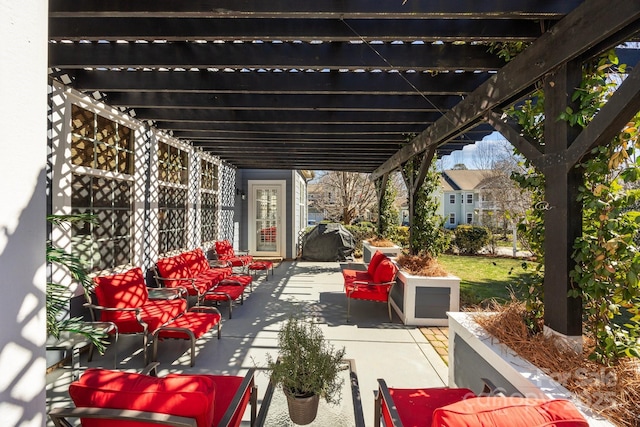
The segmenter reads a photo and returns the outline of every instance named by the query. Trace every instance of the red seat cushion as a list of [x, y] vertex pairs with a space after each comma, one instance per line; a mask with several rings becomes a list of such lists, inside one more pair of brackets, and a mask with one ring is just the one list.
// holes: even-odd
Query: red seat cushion
[[233, 300], [235, 300], [242, 296], [244, 292], [244, 286], [240, 285], [220, 284], [215, 286], [211, 291], [204, 295], [204, 299], [207, 301], [227, 301], [229, 296]]
[[[216, 411], [223, 413], [225, 408], [215, 411], [216, 386], [212, 377], [204, 375], [175, 375], [159, 378], [133, 373], [90, 368], [83, 374], [79, 380], [72, 383], [69, 388], [69, 393], [77, 407], [92, 407], [136, 410], [162, 413], [172, 415], [195, 418], [199, 427], [212, 427]], [[82, 427], [111, 427], [116, 424], [113, 420], [82, 419]], [[152, 424], [136, 422], [117, 421], [118, 427], [146, 427]], [[221, 390], [224, 396], [229, 391]]]
[[[435, 409], [476, 395], [471, 390], [463, 388], [436, 388], [404, 389], [390, 388], [389, 391], [395, 405], [404, 427], [430, 427], [432, 424], [432, 416]], [[393, 425], [384, 401], [382, 403], [382, 415], [385, 421], [385, 425], [389, 426]]]
[[[144, 306], [140, 307], [142, 320], [148, 325], [148, 331], [152, 332], [170, 320], [185, 312], [187, 305], [186, 299], [179, 299], [170, 300], [149, 300]], [[129, 334], [130, 333], [138, 333], [143, 332], [143, 328], [137, 320], [134, 311], [118, 312], [101, 311], [101, 321], [111, 321], [117, 324], [119, 333]]]
[[250, 286], [254, 278], [250, 275], [245, 275], [235, 274], [227, 277], [219, 284], [229, 284], [238, 283], [242, 285], [244, 287]]
[[345, 286], [345, 291], [348, 298], [382, 302], [387, 302], [391, 285], [379, 285], [353, 284], [347, 283]]
[[540, 427], [544, 426], [583, 427], [588, 427], [588, 423], [573, 404], [567, 400], [551, 399], [536, 399], [512, 397], [476, 397], [451, 404], [435, 410], [433, 416], [432, 427], [454, 427], [477, 426], [512, 427]]
[[368, 273], [373, 277], [375, 271], [379, 264], [383, 259], [387, 258], [380, 250], [376, 250], [376, 251], [372, 257], [367, 268]]
[[345, 284], [351, 284], [354, 282], [373, 282], [373, 277], [369, 275], [368, 271], [354, 270], [350, 270], [346, 269], [342, 271]]
[[373, 275], [373, 283], [384, 283], [388, 282], [393, 281], [398, 270], [397, 266], [389, 259], [385, 257], [379, 264], [376, 268]]
[[95, 291], [96, 297], [99, 305], [111, 308], [133, 308], [140, 307], [148, 301], [148, 293], [142, 269], [138, 267], [122, 273], [106, 276], [94, 277], [93, 280], [96, 286]]
[[[167, 327], [182, 328], [190, 330], [194, 334], [195, 340], [201, 337], [220, 322], [221, 318], [220, 313], [187, 312], [170, 323]], [[161, 330], [158, 335], [160, 338], [190, 339], [188, 334], [184, 332], [169, 330]]]

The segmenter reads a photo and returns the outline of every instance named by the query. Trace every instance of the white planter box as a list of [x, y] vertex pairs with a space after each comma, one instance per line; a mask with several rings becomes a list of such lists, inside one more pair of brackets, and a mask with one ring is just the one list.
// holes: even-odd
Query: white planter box
[[[520, 357], [508, 347], [495, 339], [473, 320], [473, 313], [449, 313], [449, 387], [466, 387], [477, 392], [482, 389], [482, 378], [490, 379], [509, 396], [514, 395], [539, 398], [570, 399], [588, 420], [590, 426], [609, 427], [615, 425], [596, 414], [586, 405], [575, 397], [565, 388], [552, 378], [526, 360]], [[559, 372], [556, 377], [562, 378], [568, 375], [579, 375], [581, 381], [589, 381], [588, 375], [583, 368], [577, 367], [575, 373]], [[593, 396], [595, 404], [607, 405], [606, 396]], [[592, 373], [593, 380], [602, 379], [603, 372]]]
[[402, 248], [399, 246], [395, 245], [391, 247], [378, 247], [370, 245], [367, 241], [363, 241], [363, 260], [365, 263], [369, 263], [373, 255], [378, 249], [384, 254], [391, 258], [397, 257], [401, 254]]
[[405, 325], [424, 326], [448, 326], [447, 312], [459, 310], [460, 278], [451, 275], [444, 277], [431, 277], [411, 275], [401, 270], [398, 274], [396, 282], [391, 291], [390, 297], [392, 306]]

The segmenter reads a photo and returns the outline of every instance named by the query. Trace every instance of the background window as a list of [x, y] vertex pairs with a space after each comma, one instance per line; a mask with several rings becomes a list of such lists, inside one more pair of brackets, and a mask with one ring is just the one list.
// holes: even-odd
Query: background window
[[473, 220], [473, 214], [471, 213], [467, 213], [466, 223], [468, 224], [472, 224]]
[[451, 194], [450, 196], [449, 194], [449, 203], [451, 204], [455, 204], [455, 198], [456, 198], [455, 194]]
[[128, 175], [132, 174], [133, 160], [133, 130], [125, 126], [76, 105], [71, 105], [71, 165], [83, 167], [82, 172], [77, 171], [72, 175], [71, 194], [71, 214], [92, 214], [96, 220], [92, 223], [74, 223], [71, 230], [73, 250], [78, 253], [90, 272], [132, 263], [133, 207], [133, 183]]
[[474, 195], [471, 193], [470, 193], [466, 195], [467, 199], [467, 204], [472, 204], [473, 202]]
[[455, 214], [456, 213], [450, 213], [449, 216], [449, 224], [454, 224], [456, 223]]

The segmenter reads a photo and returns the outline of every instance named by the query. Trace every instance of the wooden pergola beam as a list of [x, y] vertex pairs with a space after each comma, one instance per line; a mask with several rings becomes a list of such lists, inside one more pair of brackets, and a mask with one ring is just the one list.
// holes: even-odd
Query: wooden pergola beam
[[419, 135], [408, 145], [400, 150], [372, 173], [372, 179], [398, 168], [410, 158], [426, 150], [429, 146], [442, 144], [475, 123], [490, 110], [506, 105], [511, 101], [518, 98], [537, 81], [549, 72], [589, 51], [592, 46], [609, 39], [627, 26], [632, 24], [640, 18], [640, 2], [624, 0], [592, 0], [584, 3], [569, 14], [512, 61], [507, 64], [493, 77], [483, 84], [455, 107]]

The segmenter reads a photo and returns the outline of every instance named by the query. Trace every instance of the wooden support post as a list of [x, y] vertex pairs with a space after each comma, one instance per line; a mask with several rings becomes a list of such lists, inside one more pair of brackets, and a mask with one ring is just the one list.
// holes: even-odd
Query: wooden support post
[[410, 175], [406, 174], [405, 168], [406, 162], [400, 169], [408, 191], [409, 226], [409, 241], [410, 245], [409, 250], [411, 254], [415, 255], [415, 249], [412, 244], [413, 240], [413, 229], [415, 208], [418, 192], [423, 183], [436, 151], [436, 147], [434, 146], [428, 149], [422, 157], [416, 156], [407, 162], [412, 162], [411, 173]]
[[378, 219], [377, 226], [377, 232], [380, 237], [382, 234], [382, 223], [380, 220], [380, 215], [382, 211], [382, 203], [385, 194], [388, 181], [389, 174], [385, 173], [379, 178], [375, 180], [375, 186], [377, 194]]
[[581, 69], [579, 61], [572, 61], [558, 68], [554, 73], [547, 75], [544, 81], [545, 99], [545, 158], [543, 168], [545, 179], [545, 198], [547, 203], [545, 215], [545, 272], [544, 287], [545, 325], [555, 331], [567, 336], [577, 337], [582, 335], [582, 303], [580, 298], [569, 297], [568, 293], [572, 286], [568, 273], [575, 267], [575, 262], [572, 258], [573, 244], [582, 232], [582, 205], [577, 201], [578, 189], [583, 180], [583, 172], [577, 168], [567, 170], [565, 154], [567, 149], [575, 139], [581, 130], [577, 127], [570, 127], [566, 121], [558, 120], [559, 115], [570, 105], [571, 94], [581, 81]]

